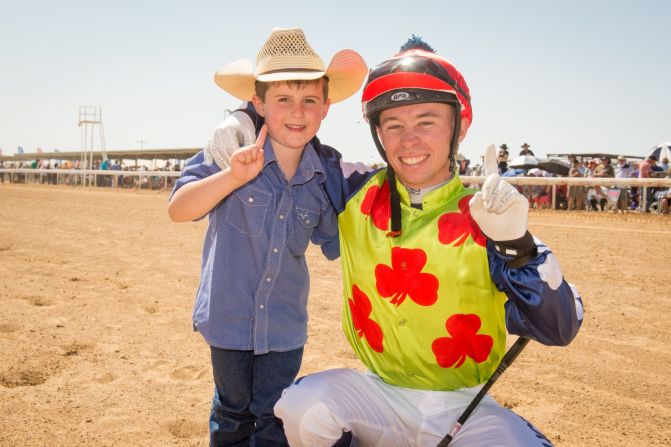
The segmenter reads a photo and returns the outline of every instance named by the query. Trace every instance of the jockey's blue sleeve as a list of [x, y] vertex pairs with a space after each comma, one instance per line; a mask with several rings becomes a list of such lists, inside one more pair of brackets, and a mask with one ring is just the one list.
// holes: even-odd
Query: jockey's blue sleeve
[[565, 346], [569, 344], [577, 334], [583, 319], [583, 307], [582, 300], [575, 288], [565, 280], [555, 256], [543, 243], [535, 238], [538, 254], [525, 265], [519, 268], [510, 268], [507, 263], [507, 259], [496, 251], [491, 241], [487, 240], [487, 248], [491, 278], [499, 290], [504, 292], [509, 300], [505, 303], [506, 325], [509, 333], [533, 339], [545, 345]]

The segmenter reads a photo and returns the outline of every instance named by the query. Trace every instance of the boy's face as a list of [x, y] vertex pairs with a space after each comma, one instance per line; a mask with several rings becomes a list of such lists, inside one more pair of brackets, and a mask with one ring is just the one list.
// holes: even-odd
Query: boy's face
[[271, 84], [266, 93], [264, 102], [255, 94], [252, 100], [258, 113], [265, 118], [265, 122], [268, 128], [268, 136], [272, 142], [274, 150], [302, 150], [307, 143], [315, 136], [320, 127], [322, 121], [326, 116], [329, 108], [330, 102], [323, 97], [322, 82], [308, 83], [302, 87], [293, 87], [284, 82]]
[[[379, 118], [378, 134], [385, 150], [388, 161], [399, 179], [406, 186], [417, 189], [436, 185], [451, 178], [449, 155], [454, 123], [454, 108], [448, 104], [438, 103], [422, 103], [393, 108], [382, 111]], [[468, 120], [462, 120], [459, 141], [464, 138], [469, 125]]]

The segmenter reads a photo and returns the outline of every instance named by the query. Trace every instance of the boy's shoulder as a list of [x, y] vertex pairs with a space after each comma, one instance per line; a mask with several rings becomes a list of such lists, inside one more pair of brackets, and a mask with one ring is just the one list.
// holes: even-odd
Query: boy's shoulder
[[190, 165], [201, 164], [205, 162], [205, 151], [206, 150], [202, 149], [200, 151], [188, 159], [186, 160], [185, 165]]
[[206, 159], [205, 150], [201, 150], [186, 161], [180, 175], [180, 179], [189, 179], [189, 181], [197, 180], [203, 178], [208, 177], [221, 170], [217, 164], [213, 162], [208, 162]]
[[322, 144], [317, 135], [310, 142], [320, 159], [326, 160], [337, 161], [339, 162], [342, 158], [342, 154], [338, 150], [333, 147], [328, 145]]

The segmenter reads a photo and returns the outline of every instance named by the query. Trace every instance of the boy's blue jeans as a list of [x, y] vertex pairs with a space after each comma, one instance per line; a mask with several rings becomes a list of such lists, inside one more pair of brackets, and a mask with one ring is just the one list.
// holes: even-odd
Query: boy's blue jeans
[[299, 372], [303, 353], [303, 348], [285, 352], [272, 352], [262, 355], [254, 355], [253, 351], [228, 350], [211, 347], [212, 366], [215, 385], [215, 390], [210, 418], [210, 446], [244, 447], [288, 446], [281, 420], [275, 417], [273, 409], [283, 390], [291, 385]]

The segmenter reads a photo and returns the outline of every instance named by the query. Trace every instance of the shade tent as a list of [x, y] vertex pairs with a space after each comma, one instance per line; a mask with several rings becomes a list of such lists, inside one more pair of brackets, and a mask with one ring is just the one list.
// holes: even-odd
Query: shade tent
[[[593, 152], [589, 153], [551, 153], [546, 155], [550, 159], [554, 159], [558, 158], [563, 159], [567, 159], [570, 157], [576, 157], [581, 160], [586, 161], [591, 159], [595, 159], [608, 158], [615, 161], [619, 155], [623, 155], [618, 153], [614, 154], [599, 152]], [[628, 155], [624, 154], [624, 157], [628, 160], [641, 160], [646, 157], [639, 155]]]
[[540, 160], [537, 167], [547, 172], [561, 176], [567, 176], [569, 172], [570, 168], [569, 164], [563, 161], [555, 159]]
[[671, 161], [671, 142], [665, 142], [659, 144], [655, 146], [649, 151], [648, 156], [654, 155], [656, 157], [657, 161], [661, 161], [666, 158]]
[[533, 168], [538, 167], [539, 160], [535, 157], [530, 155], [522, 155], [515, 158], [507, 164], [510, 168], [514, 168], [529, 169]]

